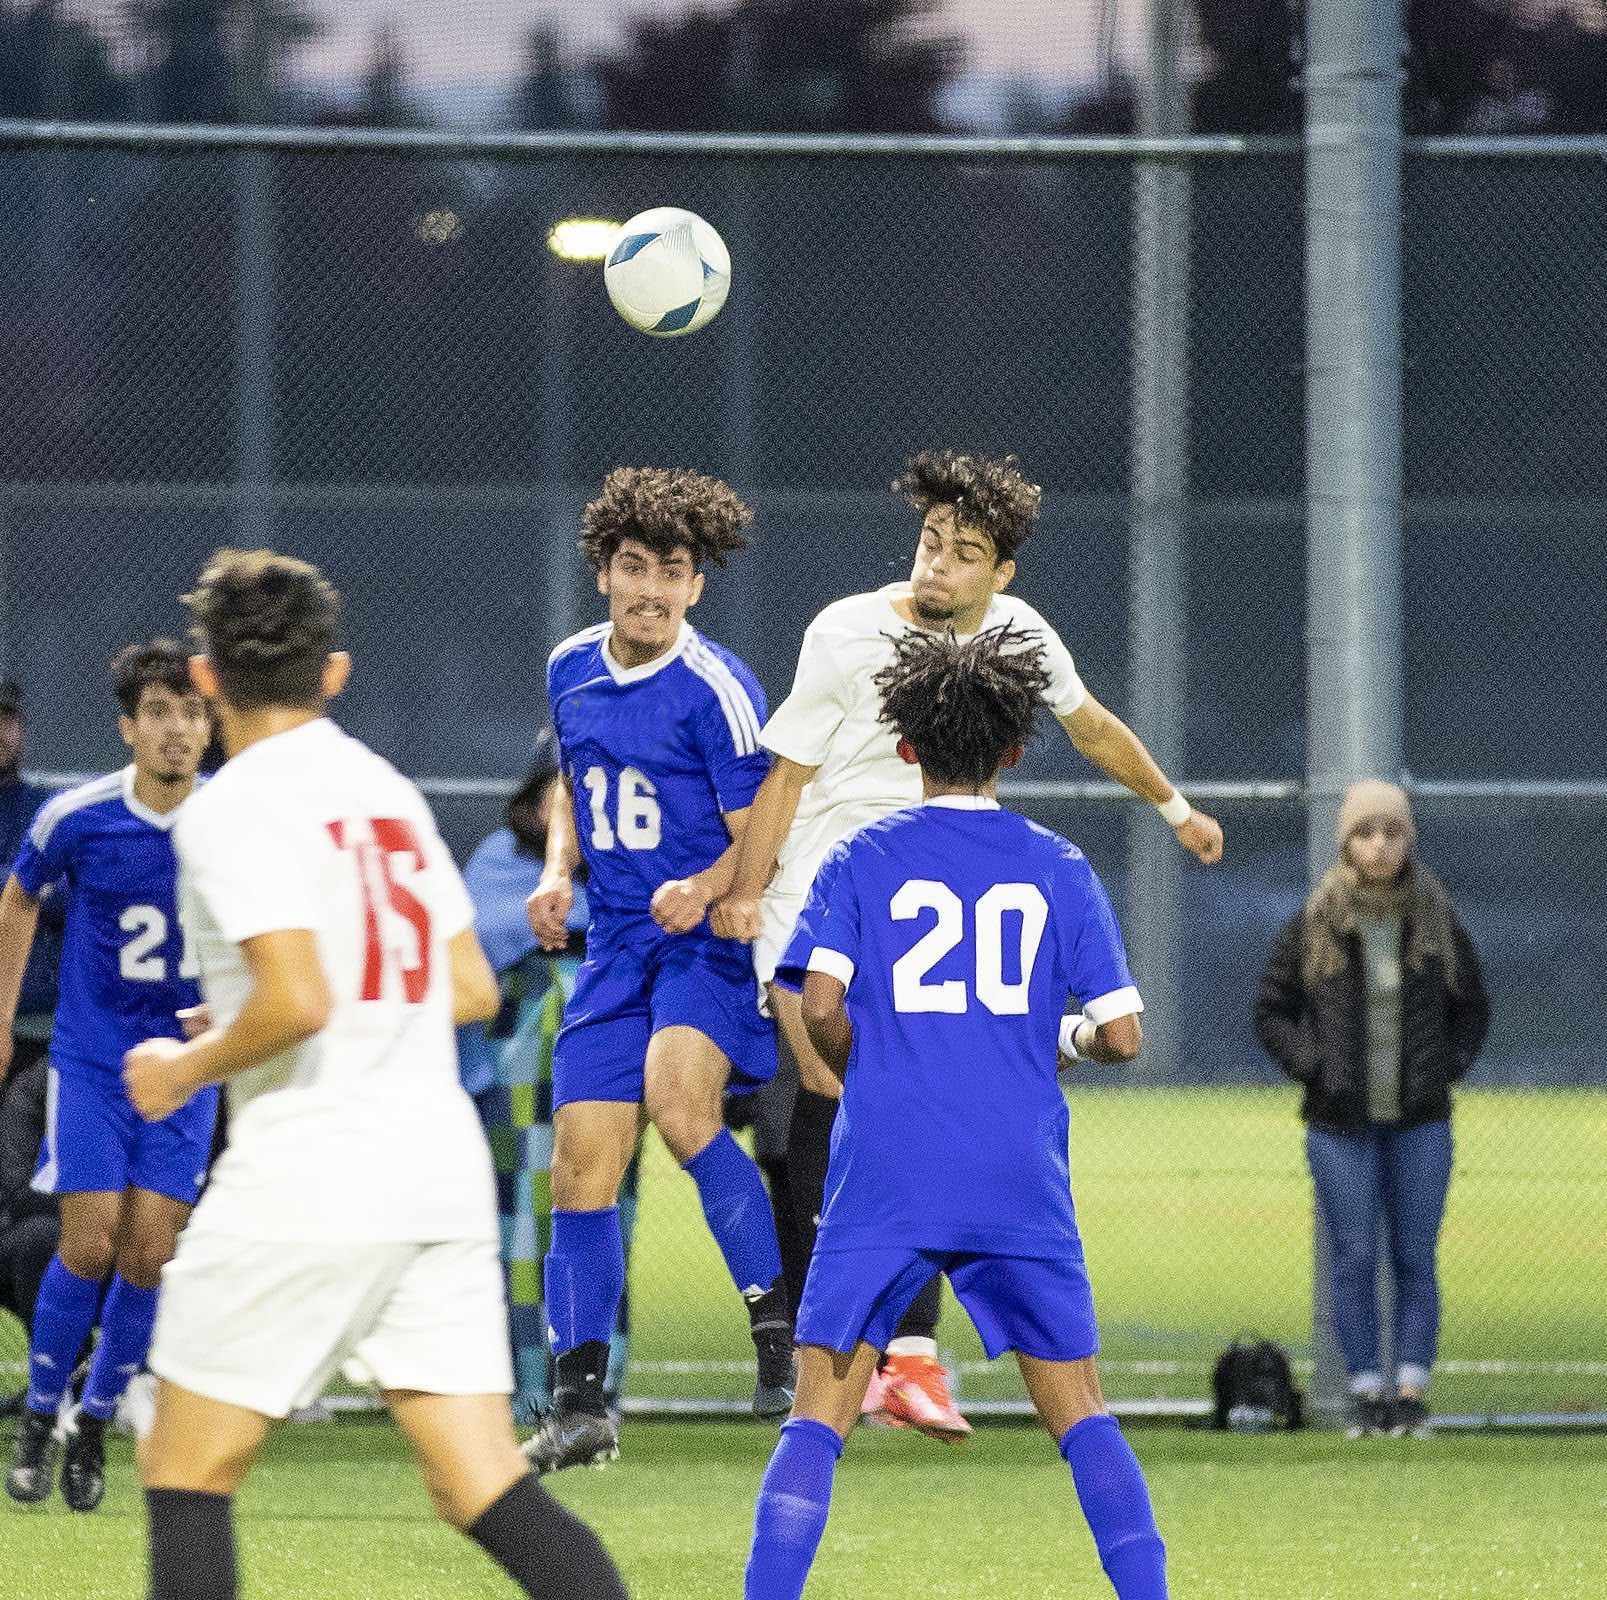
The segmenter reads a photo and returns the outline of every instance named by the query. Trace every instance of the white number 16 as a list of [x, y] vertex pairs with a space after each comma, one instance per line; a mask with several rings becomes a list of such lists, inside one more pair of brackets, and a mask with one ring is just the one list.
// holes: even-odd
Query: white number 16
[[[653, 783], [636, 768], [627, 765], [619, 773], [616, 811], [618, 843], [631, 850], [654, 850], [661, 842], [661, 813]], [[592, 823], [591, 842], [595, 849], [612, 849], [616, 842], [616, 831], [608, 817], [609, 776], [602, 766], [591, 766], [582, 780], [588, 793]]]

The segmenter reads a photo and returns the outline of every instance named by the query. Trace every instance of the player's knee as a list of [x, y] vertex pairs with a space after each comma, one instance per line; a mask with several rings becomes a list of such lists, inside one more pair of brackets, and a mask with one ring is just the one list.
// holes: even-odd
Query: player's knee
[[556, 1140], [552, 1159], [551, 1182], [555, 1204], [564, 1209], [592, 1209], [612, 1203], [620, 1178], [617, 1155], [608, 1142], [581, 1136], [560, 1134]]
[[62, 1236], [58, 1252], [67, 1270], [79, 1278], [95, 1281], [105, 1278], [113, 1267], [116, 1257], [116, 1244], [110, 1228], [96, 1224], [76, 1228]]
[[682, 1164], [692, 1159], [718, 1135], [723, 1125], [717, 1114], [711, 1114], [704, 1108], [676, 1101], [667, 1097], [657, 1104], [649, 1102], [649, 1116], [673, 1156]]
[[138, 1239], [125, 1242], [117, 1252], [116, 1265], [119, 1275], [133, 1287], [154, 1291], [159, 1288], [163, 1269], [172, 1258], [175, 1242], [171, 1237], [161, 1237], [154, 1239]]

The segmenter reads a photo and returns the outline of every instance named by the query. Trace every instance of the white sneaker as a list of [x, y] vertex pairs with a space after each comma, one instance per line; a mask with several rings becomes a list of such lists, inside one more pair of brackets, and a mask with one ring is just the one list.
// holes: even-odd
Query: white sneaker
[[154, 1422], [158, 1379], [153, 1373], [141, 1372], [131, 1379], [118, 1403], [112, 1425], [115, 1431], [133, 1436], [137, 1440], [144, 1440], [149, 1434]]

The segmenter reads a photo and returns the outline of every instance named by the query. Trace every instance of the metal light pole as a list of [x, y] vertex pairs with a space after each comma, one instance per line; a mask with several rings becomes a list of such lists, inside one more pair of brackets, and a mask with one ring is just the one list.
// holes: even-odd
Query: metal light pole
[[[1308, 0], [1305, 110], [1307, 227], [1306, 379], [1308, 868], [1314, 883], [1334, 858], [1334, 830], [1340, 797], [1348, 783], [1364, 776], [1396, 777], [1402, 769], [1400, 187], [1402, 0]], [[1315, 1240], [1313, 1404], [1331, 1416], [1344, 1405], [1344, 1374], [1333, 1335], [1327, 1239], [1319, 1216]]]

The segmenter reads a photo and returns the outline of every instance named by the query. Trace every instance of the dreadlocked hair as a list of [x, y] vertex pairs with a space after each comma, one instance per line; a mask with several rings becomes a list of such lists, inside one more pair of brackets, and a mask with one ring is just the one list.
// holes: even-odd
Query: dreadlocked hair
[[1051, 680], [1042, 643], [1022, 630], [1004, 624], [962, 641], [952, 633], [908, 632], [893, 639], [893, 660], [872, 680], [882, 697], [881, 718], [912, 746], [926, 775], [939, 783], [980, 787], [993, 780], [1009, 752], [1025, 745], [1032, 735], [1036, 711]]
[[723, 567], [726, 555], [747, 546], [741, 531], [753, 520], [754, 512], [729, 485], [716, 478], [681, 468], [621, 467], [608, 472], [599, 495], [582, 511], [580, 548], [595, 571], [604, 571], [623, 539], [637, 539], [663, 560], [680, 548], [688, 549], [697, 569], [710, 561]]
[[999, 563], [1010, 559], [1030, 535], [1042, 503], [1042, 488], [1026, 479], [1014, 454], [1000, 459], [948, 450], [918, 452], [906, 462], [904, 473], [892, 484], [923, 517], [936, 505], [952, 505], [959, 523], [982, 530], [992, 539]]
[[324, 665], [335, 644], [341, 609], [340, 594], [316, 566], [266, 549], [243, 551], [218, 550], [204, 568], [195, 590], [182, 598], [194, 620], [192, 635], [217, 671], [225, 699], [239, 711], [272, 706], [315, 708], [321, 705]]

